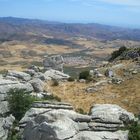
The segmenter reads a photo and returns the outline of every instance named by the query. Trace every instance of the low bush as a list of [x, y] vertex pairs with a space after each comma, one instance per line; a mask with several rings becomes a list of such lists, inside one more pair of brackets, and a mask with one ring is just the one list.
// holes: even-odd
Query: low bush
[[8, 95], [8, 99], [10, 112], [16, 119], [17, 120], [19, 121], [24, 115], [26, 111], [30, 108], [31, 104], [36, 100], [29, 94], [31, 93], [24, 91], [26, 90], [20, 89], [13, 89], [9, 91]]
[[70, 82], [72, 82], [76, 80], [72, 77], [69, 77], [68, 80]]
[[135, 122], [133, 123], [127, 127], [129, 131], [129, 140], [140, 140], [140, 124], [137, 123], [139, 122]]
[[129, 140], [140, 140], [140, 115], [138, 115], [139, 123], [138, 121], [133, 123], [129, 126], [128, 125], [129, 135]]
[[90, 76], [90, 75], [89, 71], [82, 71], [79, 75], [79, 79], [83, 79], [87, 80]]
[[[128, 140], [140, 140], [140, 123], [137, 121], [133, 122], [130, 123], [125, 125], [125, 127], [121, 130], [128, 130], [129, 132], [128, 136]], [[138, 118], [140, 122], [140, 116], [135, 116], [138, 117]]]

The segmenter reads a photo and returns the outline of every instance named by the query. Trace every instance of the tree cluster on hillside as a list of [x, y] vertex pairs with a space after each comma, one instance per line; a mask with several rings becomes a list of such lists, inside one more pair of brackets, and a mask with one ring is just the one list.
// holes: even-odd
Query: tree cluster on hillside
[[119, 50], [114, 51], [111, 55], [111, 59], [110, 57], [109, 61], [112, 61], [119, 56], [125, 51], [128, 49], [124, 46], [123, 46], [119, 48]]

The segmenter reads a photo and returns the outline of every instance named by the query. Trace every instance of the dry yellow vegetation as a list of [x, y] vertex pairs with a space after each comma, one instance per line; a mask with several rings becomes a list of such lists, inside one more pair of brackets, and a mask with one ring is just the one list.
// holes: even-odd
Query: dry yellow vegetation
[[131, 79], [124, 81], [122, 84], [118, 85], [112, 84], [108, 84], [102, 87], [98, 92], [88, 93], [85, 90], [85, 89], [93, 84], [94, 83], [87, 83], [89, 84], [84, 83], [74, 82], [66, 82], [60, 83], [60, 85], [55, 87], [51, 86], [51, 83], [49, 83], [49, 87], [47, 84], [45, 89], [51, 92], [55, 95], [56, 95], [62, 99], [62, 101], [71, 103], [74, 107], [75, 109], [82, 108], [85, 112], [89, 112], [91, 106], [95, 104], [115, 104], [119, 105], [127, 110], [137, 114], [138, 113], [140, 112], [140, 74], [137, 74]]
[[[5, 66], [1, 64], [3, 60], [6, 66], [7, 65], [6, 67], [12, 67], [10, 68], [16, 67], [18, 67], [14, 65], [21, 65], [21, 67], [24, 67], [23, 62], [24, 64], [28, 63], [27, 64], [35, 61], [42, 62], [43, 56], [46, 54], [60, 54], [73, 53], [84, 50], [85, 54], [87, 54], [93, 57], [100, 57], [102, 58], [109, 55], [110, 54], [118, 47], [125, 45], [129, 47], [136, 46], [138, 46], [140, 43], [135, 41], [120, 40], [106, 41], [101, 41], [96, 39], [90, 40], [89, 40], [85, 38], [81, 38], [75, 37], [77, 38], [71, 38], [67, 39], [77, 44], [83, 46], [83, 48], [73, 48], [70, 46], [63, 45], [45, 44], [40, 44], [28, 42], [20, 41], [11, 41], [5, 42], [0, 44], [0, 61], [1, 67], [0, 69], [5, 69]], [[1, 52], [6, 53], [11, 53], [12, 56], [4, 57], [2, 56]], [[53, 38], [50, 36], [46, 36], [46, 38]], [[29, 55], [32, 53], [34, 55]], [[26, 54], [26, 56], [22, 56], [25, 54]], [[20, 64], [18, 63], [21, 62]], [[89, 52], [88, 50], [89, 48]]]
[[[131, 79], [125, 81], [120, 85], [116, 85], [108, 84], [104, 86], [97, 92], [92, 93], [88, 93], [84, 90], [93, 84], [94, 83], [88, 83], [88, 84], [76, 82], [66, 82], [60, 83], [60, 85], [56, 87], [52, 87], [50, 83], [46, 84], [46, 90], [61, 98], [62, 100], [63, 101], [71, 103], [75, 108], [76, 109], [80, 108], [84, 109], [84, 111], [88, 112], [90, 108], [93, 104], [108, 103], [117, 104], [123, 107], [132, 112], [136, 113], [140, 112], [140, 74], [137, 74]], [[0, 67], [0, 71], [5, 69], [6, 70], [12, 69], [22, 71], [20, 70], [26, 69], [25, 68], [21, 62], [23, 62], [28, 65], [29, 63], [29, 65], [34, 61], [42, 62], [43, 58], [43, 54], [47, 53], [50, 54], [59, 54], [70, 53], [75, 52], [80, 50], [78, 49], [70, 48], [67, 46], [49, 45], [45, 45], [29, 43], [13, 42], [5, 43], [0, 45], [0, 51], [4, 51], [3, 50], [11, 52], [13, 56], [5, 58], [0, 57], [0, 62], [4, 61], [6, 65], [1, 65]], [[79, 39], [75, 40], [75, 43], [82, 45], [86, 48], [85, 49], [89, 48], [91, 49], [88, 53], [93, 56], [104, 56], [111, 53], [111, 52], [115, 50], [113, 46], [124, 45], [124, 44], [128, 46], [139, 45], [139, 42], [127, 41], [123, 41], [119, 40], [113, 41], [101, 42], [97, 40], [91, 41], [81, 38], [83, 39]], [[27, 55], [26, 58], [20, 55], [23, 50], [31, 50], [37, 52], [37, 56], [31, 56]], [[118, 70], [120, 76], [122, 71]], [[126, 62], [125, 65], [127, 64]]]

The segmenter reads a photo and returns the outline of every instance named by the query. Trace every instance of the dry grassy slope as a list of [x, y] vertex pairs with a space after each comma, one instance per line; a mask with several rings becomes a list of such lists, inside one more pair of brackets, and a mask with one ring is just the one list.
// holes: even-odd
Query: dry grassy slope
[[[113, 84], [106, 84], [100, 88], [102, 89], [96, 92], [90, 93], [86, 93], [85, 89], [95, 84], [96, 83], [91, 83], [93, 82], [87, 84], [85, 83], [73, 82], [69, 82], [59, 83], [61, 84], [57, 87], [52, 87], [50, 82], [49, 84], [49, 88], [46, 84], [46, 90], [53, 93], [62, 99], [62, 101], [69, 102], [73, 105], [74, 105], [75, 109], [81, 108], [84, 109], [85, 112], [89, 112], [90, 108], [93, 104], [102, 104], [107, 103], [120, 105], [121, 107], [125, 108], [130, 111], [137, 114], [138, 113], [140, 112], [140, 73], [138, 73], [138, 74], [130, 76], [131, 77], [127, 78], [126, 79], [123, 83], [119, 85]], [[135, 66], [135, 62], [129, 61], [123, 61], [124, 67], [116, 70], [116, 73], [117, 75], [122, 77], [123, 75], [123, 70], [124, 68], [126, 69], [133, 68], [131, 67]]]
[[62, 101], [68, 102], [74, 105], [75, 109], [82, 108], [85, 112], [89, 112], [90, 108], [93, 104], [102, 104], [107, 103], [120, 105], [121, 107], [125, 108], [130, 111], [135, 113], [139, 113], [140, 111], [140, 74], [138, 74], [131, 79], [124, 82], [120, 85], [108, 85], [103, 87], [100, 91], [93, 93], [86, 93], [85, 90], [87, 87], [91, 86], [91, 82], [90, 84], [79, 83], [71, 82], [61, 84], [57, 87], [48, 86], [50, 87], [48, 88], [47, 89], [47, 90], [53, 93], [62, 99]]
[[[27, 65], [31, 65], [31, 63], [37, 61], [41, 63], [45, 54], [55, 54], [70, 53], [75, 52], [80, 50], [78, 49], [72, 49], [67, 46], [48, 45], [38, 44], [26, 43], [28, 42], [11, 41], [13, 42], [6, 42], [2, 44], [0, 44], [0, 70], [5, 69], [13, 69], [13, 68], [17, 69], [17, 67], [23, 68], [27, 63]], [[12, 55], [13, 56], [3, 57], [3, 54], [6, 52], [7, 53], [11, 53]], [[25, 53], [22, 53], [27, 51], [28, 53], [26, 55], [22, 55]], [[33, 52], [36, 54], [30, 55], [30, 51], [31, 53]], [[4, 65], [3, 63], [4, 61]]]
[[[11, 41], [9, 42], [5, 42], [1, 44], [0, 45], [0, 61], [4, 61], [4, 62], [12, 67], [14, 66], [15, 67], [17, 61], [18, 63], [17, 65], [22, 67], [24, 63], [20, 63], [18, 62], [30, 63], [33, 61], [37, 61], [41, 62], [43, 57], [45, 53], [52, 54], [59, 54], [72, 53], [78, 51], [82, 51], [80, 50], [84, 48], [71, 48], [70, 46], [58, 45], [54, 45], [50, 44], [50, 45], [37, 44], [26, 42], [15, 41]], [[81, 45], [86, 49], [91, 49], [84, 52], [87, 54], [96, 57], [102, 57], [102, 58], [108, 55], [117, 48], [123, 45], [126, 45], [130, 47], [135, 46], [140, 46], [140, 42], [132, 41], [117, 40], [111, 41], [101, 41], [96, 39], [92, 40], [89, 40], [85, 38], [81, 38], [77, 37], [78, 38], [71, 38], [67, 39], [77, 44]], [[33, 51], [36, 53], [34, 56], [30, 56], [28, 53], [25, 58], [20, 54], [24, 51]], [[9, 57], [5, 57], [1, 56], [1, 52], [3, 51], [8, 51], [13, 55]], [[48, 37], [51, 38], [53, 37]], [[14, 62], [14, 65], [13, 64]], [[2, 70], [2, 67], [1, 68]]]
[[[92, 84], [74, 83], [68, 83], [70, 82], [62, 83], [60, 86], [56, 87], [49, 86], [49, 90], [47, 87], [46, 90], [53, 93], [58, 96], [64, 101], [69, 102], [73, 104], [75, 108], [82, 108], [87, 112], [93, 104], [98, 103], [115, 103], [135, 113], [140, 112], [140, 75], [136, 75], [133, 79], [130, 79], [126, 81], [120, 85], [108, 85], [103, 87], [102, 90], [95, 93], [87, 94], [85, 91], [86, 87], [88, 87]], [[33, 50], [37, 52], [37, 54], [41, 54], [45, 52], [52, 54], [53, 53], [68, 53], [78, 51], [78, 49], [71, 49], [67, 47], [69, 46], [45, 45], [35, 44], [29, 43], [31, 44], [20, 42], [14, 42], [10, 43], [5, 43], [1, 45], [0, 46], [0, 51], [4, 50], [8, 50], [15, 56], [11, 57], [5, 58], [0, 57], [0, 61], [4, 61], [10, 64], [2, 65], [0, 66], [0, 70], [7, 69], [23, 70], [23, 66], [21, 63], [15, 64], [12, 63], [19, 61], [20, 62], [24, 61], [27, 64], [31, 64], [32, 61], [42, 61], [42, 56], [36, 55], [38, 56], [28, 56], [25, 58], [20, 55], [21, 51], [24, 50]], [[106, 54], [110, 53], [115, 49], [111, 47], [113, 47], [122, 45], [126, 43], [131, 47], [131, 46], [140, 45], [140, 43], [139, 42], [129, 41], [118, 41], [120, 40], [113, 41], [101, 42], [97, 40], [93, 41], [86, 40], [86, 39], [80, 39], [74, 41], [80, 44], [84, 44], [85, 48], [89, 48], [93, 50], [89, 53], [92, 55], [101, 55], [101, 57]], [[101, 48], [103, 47], [104, 49]]]

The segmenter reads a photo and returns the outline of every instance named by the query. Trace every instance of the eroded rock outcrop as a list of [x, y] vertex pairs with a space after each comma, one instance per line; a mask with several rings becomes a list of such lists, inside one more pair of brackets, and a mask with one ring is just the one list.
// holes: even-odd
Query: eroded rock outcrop
[[7, 92], [10, 88], [10, 84], [9, 86], [10, 82], [12, 84], [16, 83], [14, 82], [11, 81], [11, 82], [8, 80], [0, 80], [0, 140], [7, 140], [9, 132], [12, 127], [13, 123], [15, 119], [12, 115], [9, 115], [9, 108], [8, 103], [6, 99], [7, 95]]
[[29, 92], [33, 91], [33, 88], [31, 84], [26, 82], [22, 82], [9, 80], [5, 80], [4, 77], [1, 77], [0, 82], [0, 140], [7, 140], [10, 129], [11, 130], [13, 123], [15, 119], [12, 115], [9, 115], [9, 107], [7, 99], [8, 93], [10, 90], [15, 88], [18, 89], [24, 89]]
[[1, 95], [1, 94], [5, 94], [11, 90], [9, 89], [14, 89], [15, 88], [20, 89], [24, 89], [29, 92], [33, 91], [33, 88], [31, 84], [26, 82], [12, 81], [10, 80], [0, 79], [0, 97]]
[[[102, 130], [111, 131], [115, 131], [119, 129], [117, 128], [121, 128], [125, 126], [124, 125], [129, 123], [135, 119], [134, 114], [128, 112], [124, 109], [123, 109], [117, 105], [107, 104], [96, 104], [98, 105], [94, 105], [91, 110], [91, 114], [92, 118], [93, 121], [90, 125], [92, 129], [98, 131], [96, 130], [100, 131]], [[93, 122], [94, 125], [92, 125]]]
[[0, 117], [0, 140], [7, 140], [9, 132], [12, 127], [13, 123], [15, 120], [15, 118], [11, 115], [7, 117]]
[[52, 69], [60, 71], [63, 71], [63, 67], [64, 61], [63, 57], [60, 55], [55, 55], [53, 56], [52, 56], [48, 57], [50, 56], [45, 56], [43, 63], [44, 67], [45, 70], [49, 70]]
[[26, 112], [25, 116], [24, 116], [20, 122], [20, 127], [25, 130], [23, 130], [23, 139], [28, 140], [82, 140], [105, 140], [103, 139], [110, 140], [128, 140], [128, 131], [120, 131], [119, 129], [123, 127], [124, 127], [125, 123], [129, 123], [129, 121], [134, 121], [135, 118], [133, 114], [128, 112], [120, 107], [116, 105], [102, 104], [104, 105], [95, 105], [91, 110], [91, 115], [83, 115], [75, 112], [70, 104], [53, 102], [35, 102], [30, 110]]
[[13, 70], [9, 70], [7, 74], [7, 76], [15, 77], [22, 80], [27, 81], [29, 81], [31, 78], [32, 77], [28, 74], [24, 72], [15, 71]]
[[77, 135], [70, 139], [68, 140], [128, 140], [128, 131], [124, 131], [110, 132], [105, 132], [107, 131], [101, 132], [94, 132], [88, 131], [84, 131], [77, 134]]
[[39, 92], [43, 92], [44, 88], [44, 82], [37, 78], [35, 78], [30, 81], [30, 82], [34, 89], [34, 91], [38, 93]]
[[44, 74], [47, 80], [55, 79], [59, 80], [63, 79], [62, 80], [68, 79], [70, 76], [66, 74], [65, 74], [62, 72], [55, 70], [51, 69], [47, 71], [46, 70], [45, 74]]

